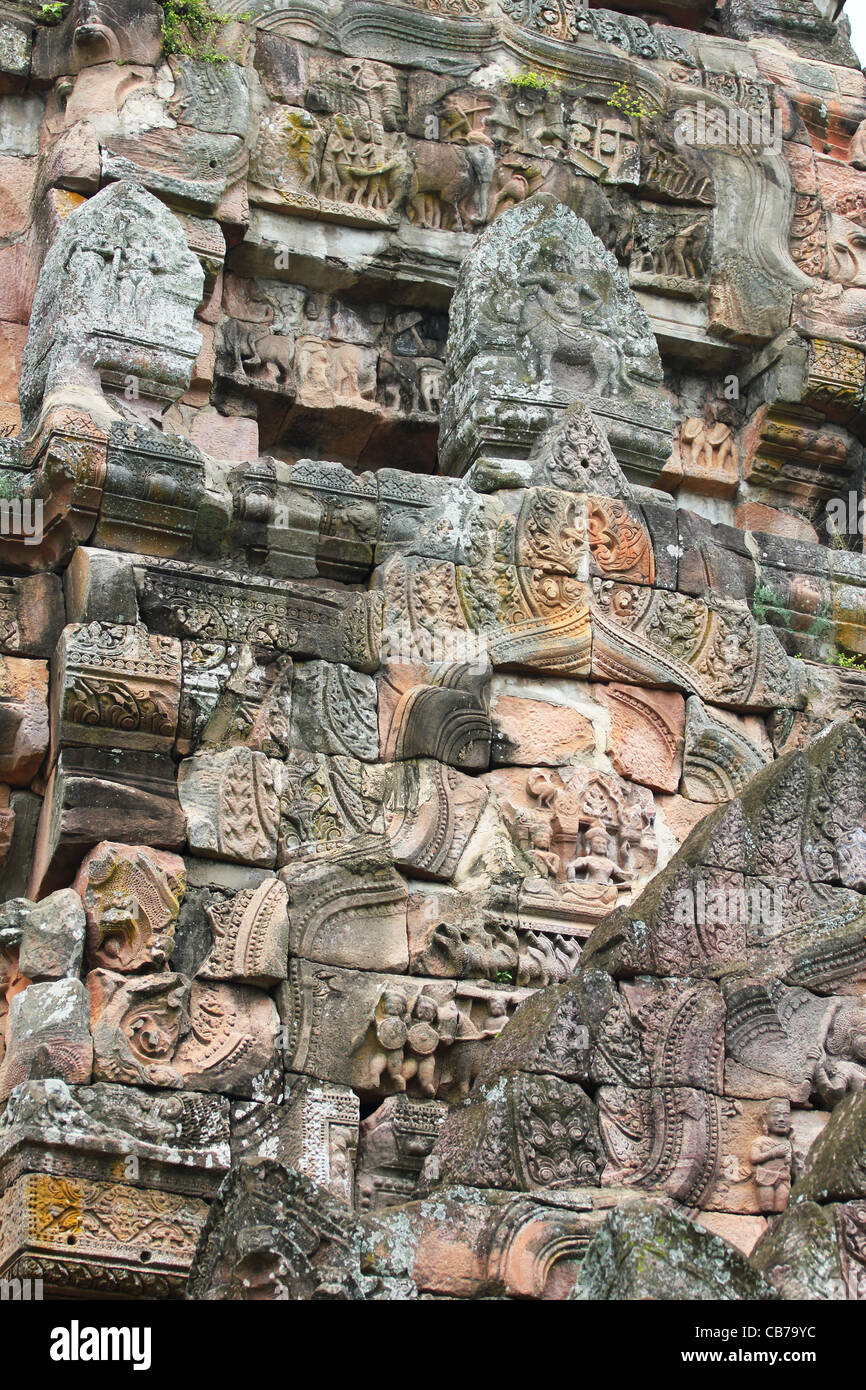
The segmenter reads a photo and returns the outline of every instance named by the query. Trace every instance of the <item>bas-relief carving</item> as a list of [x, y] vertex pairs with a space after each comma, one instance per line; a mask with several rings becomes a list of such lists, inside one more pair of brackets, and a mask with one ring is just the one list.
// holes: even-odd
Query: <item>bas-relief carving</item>
[[393, 225], [413, 182], [413, 166], [403, 133], [386, 130], [381, 121], [370, 116], [370, 105], [360, 92], [347, 103], [356, 110], [338, 110], [317, 117], [302, 108], [275, 108], [263, 116], [250, 167], [251, 182], [274, 190], [282, 204], [298, 213], [316, 217], [336, 216], [357, 224]]
[[508, 1005], [515, 999], [506, 992], [473, 992], [465, 987], [461, 1006], [452, 994], [438, 1000], [436, 987], [423, 987], [408, 994], [394, 987], [383, 991], [365, 1034], [353, 1040], [352, 1053], [357, 1053], [361, 1088], [376, 1091], [384, 1087], [404, 1094], [410, 1086], [429, 1098], [450, 1092], [465, 1098], [480, 1066], [480, 1049], [472, 1044], [482, 1044], [502, 1031], [508, 1019]]
[[118, 182], [70, 214], [49, 251], [32, 311], [29, 344], [22, 361], [22, 404], [26, 419], [35, 420], [44, 395], [71, 382], [121, 384], [130, 372], [141, 380], [140, 390], [171, 400], [185, 389], [201, 340], [191, 321], [202, 294], [203, 272], [186, 244], [179, 224], [154, 197], [138, 187]]
[[[448, 10], [404, 4], [406, 34], [382, 57], [370, 15], [332, 15], [327, 51], [305, 20], [269, 19], [270, 67], [251, 104], [243, 61], [176, 68], [169, 127], [108, 141], [103, 171], [132, 170], [173, 205], [217, 210], [214, 224], [174, 215], [142, 188], [108, 187], [69, 213], [89, 179], [66, 132], [34, 236], [51, 244], [36, 297], [22, 383], [25, 435], [2, 441], [2, 470], [52, 507], [37, 557], [16, 537], [11, 564], [62, 569], [79, 540], [129, 566], [116, 596], [66, 582], [67, 615], [40, 622], [18, 576], [0, 586], [0, 643], [9, 661], [52, 664], [50, 731], [2, 782], [47, 789], [39, 852], [84, 898], [91, 1024], [76, 979], [46, 977], [26, 936], [2, 938], [11, 1123], [24, 1123], [24, 1086], [157, 1094], [145, 1127], [170, 1141], [165, 1099], [234, 1097], [238, 1152], [263, 1152], [284, 1099], [300, 1107], [285, 1157], [345, 1205], [383, 1209], [451, 1176], [476, 1191], [594, 1190], [619, 1209], [648, 1186], [731, 1222], [781, 1217], [817, 1129], [865, 1088], [860, 899], [866, 879], [862, 798], [849, 783], [856, 744], [841, 744], [838, 763], [774, 765], [860, 701], [850, 670], [823, 684], [784, 653], [829, 654], [833, 642], [774, 626], [788, 595], [797, 623], [834, 608], [834, 633], [858, 636], [859, 570], [853, 553], [826, 575], [783, 545], [769, 562], [760, 536], [711, 557], [682, 518], [638, 486], [659, 479], [725, 510], [733, 496], [771, 511], [858, 476], [862, 406], [860, 202], [833, 153], [806, 159], [791, 102], [785, 142], [801, 153], [677, 146], [669, 111], [702, 100], [715, 112], [767, 114], [772, 91], [742, 39], [738, 71], [728, 71], [736, 41], [577, 5], [542, 14], [518, 2], [496, 7], [504, 52], [563, 62], [557, 84], [523, 84], [482, 72], [488, 5]], [[500, 681], [515, 682], [510, 720], [566, 682], [593, 720], [553, 757], [504, 757], [496, 717]], [[274, 1261], [258, 1248], [225, 1290], [295, 1288], [300, 1296], [358, 1296], [341, 1254], [314, 1276], [286, 1247]], [[735, 800], [696, 829], [702, 847], [672, 881], [664, 877], [675, 808], [657, 819], [654, 791], [692, 811]], [[790, 6], [726, 5], [726, 32], [793, 33]], [[500, 1254], [507, 1288], [539, 1296], [574, 1280]], [[236, 455], [214, 460], [184, 442], [205, 399]], [[81, 32], [80, 52], [156, 61], [130, 44], [125, 5], [114, 38]], [[744, 922], [730, 906], [785, 885], [785, 920]], [[502, 1225], [543, 1246], [553, 1218], [507, 1204]], [[707, 363], [739, 373], [749, 400], [723, 406], [705, 382]], [[627, 117], [606, 99], [626, 67], [652, 117]], [[44, 1135], [73, 1105], [58, 1090], [32, 1106], [27, 1122]], [[73, 1027], [52, 1031], [37, 1007], [77, 985]], [[858, 1268], [857, 1207], [838, 1218], [843, 1259]], [[172, 1190], [175, 1161], [149, 1154], [144, 1180]], [[468, 233], [481, 233], [452, 298], [445, 370], [446, 306]], [[774, 588], [771, 608], [748, 588], [746, 551]], [[432, 437], [441, 414], [443, 479], [413, 441]], [[549, 1032], [532, 1021], [556, 990], [569, 1002]], [[39, 72], [56, 68], [58, 31], [39, 33]], [[288, 239], [283, 263], [259, 238], [265, 217]], [[757, 351], [787, 327], [796, 295], [792, 335], [751, 371]], [[827, 98], [827, 150], [837, 151], [840, 102]], [[12, 861], [27, 817], [9, 800]], [[93, 1144], [126, 1128], [117, 1104]], [[170, 1277], [180, 1281], [192, 1248], [187, 1231]], [[250, 146], [250, 209], [236, 151]], [[686, 888], [701, 907], [677, 918], [675, 897]], [[358, 1095], [375, 1110], [357, 1144]], [[90, 1254], [120, 1267], [118, 1239]], [[139, 380], [141, 406], [122, 395], [128, 372]], [[491, 1082], [506, 1051], [510, 1070], [501, 1094]], [[75, 392], [76, 410], [53, 408], [55, 391]], [[326, 1207], [293, 1193], [316, 1224]], [[99, 87], [97, 64], [70, 103]], [[201, 162], [222, 150], [227, 166], [210, 175]], [[423, 64], [398, 62], [410, 39]], [[120, 1292], [146, 1287], [124, 1269]], [[471, 23], [478, 51], [461, 61]]]
[[100, 969], [87, 976], [94, 1033], [94, 1079], [171, 1088], [246, 1094], [255, 1079], [272, 1058], [276, 1040], [276, 1012], [270, 999], [263, 992], [245, 987], [191, 982], [182, 976], [168, 972], [128, 979]]
[[181, 857], [162, 852], [134, 849], [118, 844], [105, 843], [96, 847], [84, 860], [76, 878], [87, 918], [87, 956], [89, 965], [127, 972], [164, 966], [171, 954], [174, 940], [174, 928], [186, 883], [186, 874]]
[[470, 895], [448, 890], [443, 894], [416, 893], [410, 896], [408, 914], [410, 973], [425, 976], [498, 982], [509, 980], [524, 988], [541, 988], [568, 978], [577, 967], [584, 938], [588, 933], [586, 902], [578, 892], [551, 897], [542, 883], [530, 883], [523, 886], [520, 896], [504, 894], [479, 913]]
[[655, 815], [652, 796], [644, 789], [632, 788], [614, 776], [577, 769], [555, 772], [546, 769], [520, 774], [491, 774], [491, 780], [504, 800], [502, 808], [517, 845], [526, 855], [532, 870], [527, 885], [538, 904], [547, 893], [561, 900], [576, 920], [592, 920], [615, 906], [621, 893], [630, 891], [638, 879], [655, 868], [657, 850], [653, 829]]
[[229, 900], [214, 903], [206, 910], [213, 937], [213, 946], [197, 973], [201, 979], [228, 980], [268, 986], [286, 977], [289, 935], [288, 898], [285, 887], [278, 879], [266, 878], [257, 887], [244, 889]]
[[366, 1098], [396, 1094], [453, 1100], [465, 1097], [482, 1066], [486, 1047], [504, 1028], [513, 1010], [527, 995], [527, 990], [480, 982], [461, 982], [384, 975], [292, 960], [288, 983], [277, 995], [287, 1034], [286, 1068], [352, 1087]]
[[414, 1197], [425, 1160], [431, 1151], [446, 1112], [446, 1107], [442, 1102], [411, 1100], [403, 1094], [388, 1098], [361, 1123], [358, 1150], [355, 1195], [355, 1206], [361, 1213], [403, 1203]]
[[[442, 464], [447, 471], [462, 474], [481, 452], [496, 455], [507, 441], [506, 453], [514, 457], [517, 440], [527, 450], [556, 417], [555, 408], [581, 398], [605, 429], [615, 453], [620, 443], [623, 462], [627, 453], [622, 421], [642, 419], [645, 446], [651, 454], [662, 450], [668, 417], [653, 390], [661, 371], [653, 336], [620, 268], [583, 222], [548, 195], [534, 197], [508, 212], [486, 231], [467, 258], [451, 310], [447, 370], [450, 391], [442, 419]], [[469, 429], [463, 417], [472, 401], [473, 427]]]
[[55, 692], [51, 698], [59, 708], [59, 736], [69, 743], [101, 743], [107, 735], [116, 745], [161, 751], [172, 747], [177, 724], [180, 687], [180, 662], [177, 642], [170, 638], [153, 637], [140, 627], [94, 622], [85, 626], [70, 625], [65, 629], [59, 646]]

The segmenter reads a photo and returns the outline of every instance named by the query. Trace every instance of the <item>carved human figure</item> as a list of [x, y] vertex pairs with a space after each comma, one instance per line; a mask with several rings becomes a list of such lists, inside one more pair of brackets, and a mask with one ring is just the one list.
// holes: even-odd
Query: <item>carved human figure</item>
[[701, 279], [705, 272], [704, 259], [708, 238], [707, 224], [701, 218], [676, 232], [660, 249], [661, 273], [684, 279]]
[[754, 1168], [754, 1177], [761, 1211], [770, 1214], [780, 1213], [786, 1209], [791, 1186], [793, 1149], [790, 1137], [792, 1131], [789, 1103], [785, 1100], [773, 1100], [768, 1106], [765, 1119], [766, 1133], [755, 1140], [750, 1152], [750, 1160]]
[[117, 310], [122, 317], [133, 324], [146, 325], [149, 315], [153, 274], [165, 268], [164, 260], [157, 250], [149, 243], [142, 232], [136, 231], [127, 233], [124, 242], [115, 249], [111, 267], [114, 280]]
[[315, 155], [320, 152], [322, 137], [312, 118], [306, 112], [302, 115], [290, 117], [283, 125], [281, 131], [297, 169], [300, 173], [303, 187], [314, 192], [319, 175], [319, 162]]
[[438, 1028], [438, 1006], [436, 1000], [422, 991], [415, 1003], [408, 1032], [409, 1055], [403, 1069], [406, 1080], [416, 1075], [422, 1092], [431, 1099], [436, 1093], [436, 1053], [440, 1040]]
[[419, 362], [417, 368], [417, 407], [429, 414], [439, 414], [444, 372], [442, 364], [434, 361], [428, 362]]
[[531, 826], [529, 831], [531, 848], [530, 856], [534, 864], [543, 876], [555, 879], [559, 876], [561, 864], [559, 855], [552, 851], [551, 830], [546, 823], [541, 822]]
[[334, 387], [336, 395], [351, 398], [360, 397], [361, 391], [358, 376], [358, 361], [349, 344], [334, 350]]
[[616, 884], [621, 890], [627, 889], [631, 882], [632, 876], [629, 872], [621, 868], [609, 855], [609, 839], [607, 831], [599, 822], [589, 826], [584, 835], [585, 853], [572, 859], [566, 867], [566, 876], [569, 881], [584, 879], [588, 882], [606, 885]]
[[524, 277], [521, 284], [522, 297], [518, 316], [517, 336], [526, 369], [534, 381], [550, 380], [554, 360], [590, 367], [595, 377], [594, 388], [600, 396], [609, 396], [628, 383], [622, 348], [614, 339], [606, 335], [601, 325], [605, 307], [602, 295], [579, 276], [568, 247], [561, 244], [547, 251], [545, 261], [540, 259], [538, 269]]
[[330, 1167], [329, 1190], [339, 1200], [346, 1201], [346, 1193], [352, 1193], [354, 1182], [354, 1173], [357, 1145], [357, 1133], [354, 1126], [331, 1124], [329, 1128], [329, 1159]]
[[94, 295], [105, 270], [114, 253], [114, 248], [100, 238], [90, 236], [74, 240], [68, 251], [63, 264], [63, 269], [68, 272], [67, 290], [73, 295], [89, 296]]
[[438, 1028], [441, 1047], [451, 1049], [446, 1070], [440, 1081], [455, 1087], [460, 1098], [464, 1098], [468, 1095], [480, 1065], [477, 1049], [467, 1045], [481, 1040], [486, 1035], [475, 1027], [468, 1013], [461, 1009], [452, 998], [438, 1008]]
[[482, 1032], [488, 1037], [495, 1037], [504, 1029], [508, 1022], [507, 996], [497, 993], [491, 995], [488, 1002], [488, 1013], [482, 1024]]
[[7, 942], [0, 937], [0, 1060], [4, 1056], [6, 1044], [6, 1028], [9, 1006], [13, 998], [30, 984], [30, 980], [23, 976], [19, 967], [19, 949], [11, 940]]
[[841, 1003], [831, 1014], [822, 1045], [818, 1053], [812, 1076], [813, 1087], [822, 1105], [830, 1110], [849, 1094], [863, 1090], [866, 1085], [866, 1009], [847, 1007]]
[[618, 838], [622, 867], [632, 875], [640, 872], [642, 868], [651, 867], [655, 864], [657, 852], [655, 837], [651, 833], [652, 819], [637, 800], [626, 800], [618, 810]]
[[[408, 1010], [406, 998], [398, 991], [385, 991], [380, 1002], [381, 1013], [372, 1024], [378, 1048], [369, 1064], [370, 1086], [378, 1086], [386, 1072], [398, 1092], [406, 1090], [406, 1079], [403, 1073], [404, 1051], [408, 1037]], [[352, 1050], [357, 1050], [368, 1034], [367, 1030], [356, 1040]]]
[[[561, 311], [561, 297], [565, 288], [564, 283], [573, 271], [566, 247], [553, 249], [550, 268], [542, 267], [536, 273], [525, 276], [522, 287], [524, 294], [518, 320], [518, 332], [521, 338], [526, 366], [536, 381], [549, 377], [554, 354], [559, 341], [558, 321]], [[569, 307], [574, 307], [569, 296]]]
[[296, 366], [299, 385], [303, 387], [304, 395], [310, 404], [333, 405], [334, 392], [329, 373], [330, 362], [326, 346], [320, 341], [310, 338], [298, 340], [296, 356]]
[[680, 452], [685, 466], [715, 474], [722, 473], [730, 467], [737, 467], [737, 451], [731, 427], [722, 421], [708, 422], [701, 418], [689, 418], [680, 427]]

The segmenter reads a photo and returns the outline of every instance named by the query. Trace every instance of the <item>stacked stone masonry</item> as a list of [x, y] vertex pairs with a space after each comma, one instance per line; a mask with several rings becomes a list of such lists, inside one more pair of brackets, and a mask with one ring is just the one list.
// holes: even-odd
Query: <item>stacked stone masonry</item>
[[0, 1278], [39, 1278], [54, 1297], [352, 1299], [713, 1297], [720, 1280], [735, 1298], [866, 1298], [866, 892], [866, 80], [833, 0], [662, 0], [608, 7], [512, 0], [308, 0], [300, 8], [233, 0], [201, 30], [175, 0], [0, 1]]

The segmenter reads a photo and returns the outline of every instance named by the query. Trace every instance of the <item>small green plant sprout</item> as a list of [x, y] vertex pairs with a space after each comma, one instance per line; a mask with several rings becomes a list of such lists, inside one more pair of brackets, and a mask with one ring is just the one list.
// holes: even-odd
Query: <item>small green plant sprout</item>
[[608, 105], [617, 109], [631, 119], [637, 120], [648, 119], [661, 113], [658, 108], [647, 105], [640, 94], [633, 95], [627, 83], [622, 82], [617, 85], [608, 101]]
[[759, 580], [756, 584], [752, 601], [752, 611], [756, 622], [762, 625], [767, 622], [768, 609], [778, 607], [778, 599], [772, 590]]
[[39, 13], [39, 21], [46, 25], [53, 25], [60, 22], [68, 8], [68, 4], [63, 0], [56, 0], [56, 3], [47, 3], [42, 6]]
[[545, 93], [552, 93], [556, 90], [558, 85], [555, 79], [550, 78], [527, 67], [509, 74], [508, 79], [511, 85], [518, 89], [539, 91]]
[[837, 651], [830, 659], [830, 663], [845, 669], [851, 669], [866, 672], [866, 660], [855, 655], [849, 655]]
[[166, 56], [184, 57], [201, 62], [224, 63], [228, 61], [228, 55], [218, 50], [216, 44], [221, 31], [228, 25], [235, 21], [243, 22], [251, 17], [248, 13], [241, 15], [231, 15], [212, 9], [205, 0], [159, 0], [163, 10], [163, 17], [161, 29], [163, 50]]
[[496, 982], [502, 984], [514, 984], [514, 977], [513, 972], [506, 970], [500, 970], [496, 976]]

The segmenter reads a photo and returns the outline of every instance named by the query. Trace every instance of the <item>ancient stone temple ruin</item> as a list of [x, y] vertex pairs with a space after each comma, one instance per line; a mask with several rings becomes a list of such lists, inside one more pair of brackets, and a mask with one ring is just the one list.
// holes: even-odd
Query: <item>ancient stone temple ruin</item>
[[0, 0], [0, 1280], [39, 1280], [50, 1297], [149, 1299], [866, 1299], [866, 466], [866, 83], [840, 0], [556, 0], [228, 0], [226, 13], [200, 0]]

